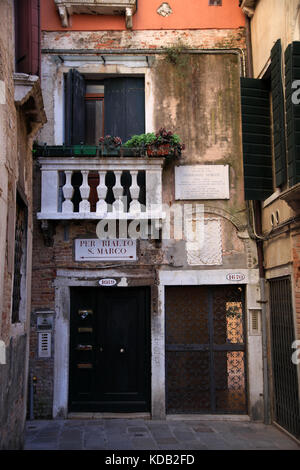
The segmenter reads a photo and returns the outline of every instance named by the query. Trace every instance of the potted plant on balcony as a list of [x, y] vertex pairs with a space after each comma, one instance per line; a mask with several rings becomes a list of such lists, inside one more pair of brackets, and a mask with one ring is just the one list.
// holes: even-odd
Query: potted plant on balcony
[[100, 149], [100, 154], [103, 156], [119, 156], [122, 143], [122, 141], [120, 137], [113, 136], [109, 135], [104, 136], [106, 137], [102, 137], [99, 139]]
[[145, 154], [151, 157], [158, 157], [163, 156], [169, 158], [174, 158], [180, 156], [181, 152], [185, 147], [184, 144], [182, 144], [178, 135], [170, 131], [168, 131], [164, 128], [160, 128], [157, 133], [150, 133], [135, 135], [125, 143], [123, 147], [135, 151], [135, 154], [141, 156]]
[[176, 134], [170, 131], [168, 131], [164, 128], [160, 128], [158, 132], [155, 134], [155, 138], [147, 147], [147, 155], [156, 157], [163, 156], [168, 158], [172, 158], [177, 157], [181, 155], [181, 151], [185, 149], [185, 145], [181, 143], [180, 137]]
[[147, 134], [134, 135], [123, 145], [123, 149], [124, 155], [129, 156], [129, 155], [134, 156], [144, 156], [148, 147], [153, 143], [154, 143], [156, 138], [155, 133], [145, 133]]

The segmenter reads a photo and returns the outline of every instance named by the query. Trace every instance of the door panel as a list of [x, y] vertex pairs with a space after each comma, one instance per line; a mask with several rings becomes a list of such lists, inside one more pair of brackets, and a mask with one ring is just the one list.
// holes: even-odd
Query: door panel
[[243, 302], [243, 294], [242, 287], [236, 286], [183, 286], [166, 288], [166, 360], [167, 412], [172, 413], [223, 412], [247, 412], [246, 401], [245, 356]]
[[147, 288], [81, 288], [72, 290], [71, 297], [70, 373], [70, 411], [148, 411], [150, 394], [149, 385], [150, 356], [149, 325], [149, 304], [148, 299], [149, 293]]
[[292, 362], [291, 358], [293, 350], [292, 345], [295, 340], [295, 333], [293, 313], [293, 305], [291, 281], [290, 277], [282, 277], [269, 280], [270, 295], [271, 344], [274, 396], [274, 418], [277, 423], [299, 439], [300, 437], [300, 413], [298, 388], [297, 365]]

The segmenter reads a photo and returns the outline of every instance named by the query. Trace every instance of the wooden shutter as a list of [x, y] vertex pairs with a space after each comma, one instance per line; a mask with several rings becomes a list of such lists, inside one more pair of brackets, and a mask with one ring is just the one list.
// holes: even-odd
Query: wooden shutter
[[85, 79], [77, 70], [72, 69], [67, 73], [65, 84], [66, 84], [65, 91], [65, 143], [68, 145], [84, 143], [85, 141]]
[[272, 171], [271, 129], [270, 122], [270, 109], [269, 88], [267, 83], [263, 80], [246, 78], [241, 78], [241, 96], [242, 118], [243, 151], [244, 159], [244, 174], [245, 200], [263, 200], [270, 196], [273, 192]]
[[286, 151], [285, 138], [285, 128], [284, 105], [284, 101], [281, 66], [282, 56], [281, 42], [279, 39], [273, 47], [271, 51], [271, 82], [272, 100], [273, 122], [274, 155], [275, 161], [275, 178], [276, 186], [279, 187], [286, 183], [287, 177]]
[[133, 134], [140, 134], [145, 132], [145, 101], [144, 78], [134, 77], [119, 77], [105, 80], [104, 131], [105, 135], [119, 136], [124, 142], [130, 138]]
[[288, 174], [289, 186], [292, 186], [300, 182], [300, 104], [292, 103], [292, 94], [296, 91], [292, 87], [293, 82], [296, 80], [300, 80], [300, 42], [292, 42], [287, 48], [285, 52], [285, 66], [286, 108], [287, 138], [288, 170]]
[[16, 39], [15, 37], [16, 45], [15, 51], [16, 57], [16, 71], [20, 73], [39, 75], [40, 73], [40, 4], [39, 0], [15, 0], [15, 31]]

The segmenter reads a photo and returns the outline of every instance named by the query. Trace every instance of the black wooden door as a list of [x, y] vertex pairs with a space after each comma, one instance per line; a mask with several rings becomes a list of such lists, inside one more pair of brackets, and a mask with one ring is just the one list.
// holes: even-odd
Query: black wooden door
[[149, 293], [147, 288], [71, 288], [71, 313], [69, 407], [70, 411], [91, 411], [126, 412], [149, 411], [150, 397], [150, 336], [149, 313]]

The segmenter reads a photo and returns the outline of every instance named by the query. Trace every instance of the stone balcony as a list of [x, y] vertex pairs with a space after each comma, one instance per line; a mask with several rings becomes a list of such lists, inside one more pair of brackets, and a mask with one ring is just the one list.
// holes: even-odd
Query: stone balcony
[[134, 219], [138, 220], [153, 219], [159, 220], [165, 217], [162, 211], [162, 169], [165, 158], [153, 157], [128, 157], [55, 156], [38, 158], [41, 171], [41, 208], [36, 217], [41, 220], [73, 220], [84, 219], [88, 220], [113, 219]]
[[137, 8], [137, 0], [77, 0], [73, 1], [65, 0], [55, 0], [56, 5], [60, 16], [63, 27], [69, 27], [69, 17], [75, 14], [104, 15], [120, 15], [125, 16], [125, 20], [127, 29], [132, 29], [132, 17]]

